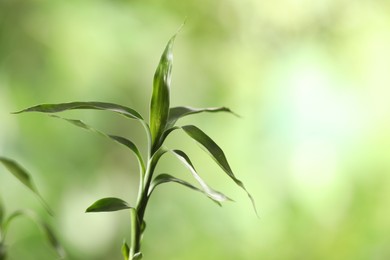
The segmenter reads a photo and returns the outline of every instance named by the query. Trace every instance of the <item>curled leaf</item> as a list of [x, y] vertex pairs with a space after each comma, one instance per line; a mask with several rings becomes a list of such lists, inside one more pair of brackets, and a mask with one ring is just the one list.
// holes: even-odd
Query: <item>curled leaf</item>
[[137, 158], [143, 174], [145, 171], [145, 164], [141, 154], [137, 146], [131, 141], [123, 137], [114, 135], [109, 135], [110, 138], [123, 145], [127, 147], [131, 150], [133, 151]]
[[131, 141], [123, 137], [114, 135], [109, 135], [98, 130], [94, 128], [80, 120], [64, 118], [56, 115], [50, 115], [53, 117], [61, 119], [66, 121], [74, 125], [89, 131], [96, 133], [100, 135], [108, 138], [129, 148], [134, 154], [136, 157], [141, 168], [142, 172], [145, 172], [145, 164], [141, 154], [137, 146]]
[[213, 113], [218, 112], [227, 112], [237, 116], [239, 116], [236, 114], [228, 108], [226, 107], [206, 108], [196, 108], [181, 106], [177, 107], [174, 107], [169, 109], [168, 127], [173, 127], [177, 121], [178, 120], [183, 117], [189, 115], [205, 112]]
[[174, 126], [170, 128], [169, 128], [164, 131], [159, 139], [158, 143], [155, 144], [156, 147], [161, 147], [170, 133], [178, 129], [180, 129], [180, 127]]
[[117, 211], [131, 208], [128, 204], [128, 203], [118, 198], [108, 197], [109, 198], [104, 198], [97, 201], [87, 208], [86, 212], [104, 212]]
[[150, 196], [156, 187], [161, 184], [166, 183], [172, 182], [180, 184], [195, 191], [199, 192], [205, 195], [221, 206], [221, 204], [219, 201], [212, 198], [211, 197], [205, 190], [200, 189], [189, 183], [181, 179], [175, 177], [168, 174], [160, 174], [154, 179], [149, 189], [148, 196]]
[[215, 190], [208, 186], [204, 180], [199, 176], [194, 167], [188, 156], [182, 151], [178, 150], [172, 150], [172, 153], [188, 168], [193, 176], [202, 188], [202, 189], [207, 196], [213, 200], [217, 202], [221, 202], [229, 200], [231, 201], [232, 200], [222, 193]]
[[247, 190], [244, 185], [234, 174], [230, 166], [222, 149], [207, 135], [201, 130], [195, 126], [191, 125], [186, 125], [181, 128], [193, 139], [202, 146], [205, 150], [223, 170], [234, 182], [246, 192], [251, 201], [253, 207], [257, 215], [257, 211], [254, 200], [250, 193]]

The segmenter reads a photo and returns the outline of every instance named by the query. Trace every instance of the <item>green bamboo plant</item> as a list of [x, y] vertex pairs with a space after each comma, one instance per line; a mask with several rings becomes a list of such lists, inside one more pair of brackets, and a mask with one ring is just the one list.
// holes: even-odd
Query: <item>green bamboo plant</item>
[[[138, 112], [131, 108], [113, 103], [99, 102], [76, 102], [53, 104], [43, 104], [27, 108], [15, 113], [34, 112], [47, 113], [55, 117], [63, 119], [77, 126], [100, 134], [129, 148], [133, 152], [139, 163], [140, 178], [137, 202], [133, 206], [121, 199], [111, 197], [100, 199], [87, 208], [86, 212], [102, 212], [124, 210], [129, 210], [131, 223], [130, 246], [124, 241], [121, 249], [125, 260], [142, 259], [141, 246], [141, 239], [146, 226], [144, 219], [146, 207], [150, 198], [156, 187], [164, 183], [175, 182], [196, 191], [202, 193], [218, 204], [231, 199], [222, 193], [211, 188], [198, 174], [192, 162], [185, 152], [175, 149], [169, 149], [163, 145], [168, 135], [177, 130], [183, 130], [187, 135], [198, 143], [233, 181], [247, 193], [256, 212], [253, 199], [246, 189], [244, 185], [234, 174], [221, 148], [207, 135], [200, 129], [193, 125], [177, 126], [177, 122], [180, 118], [190, 115], [205, 112], [228, 112], [234, 114], [231, 110], [225, 107], [209, 108], [195, 108], [182, 106], [176, 107], [170, 107], [170, 87], [173, 56], [172, 49], [177, 33], [168, 42], [154, 75], [153, 85], [148, 122]], [[120, 114], [129, 119], [136, 120], [144, 127], [148, 142], [148, 151], [145, 158], [140, 152], [135, 143], [124, 137], [115, 135], [106, 134], [95, 129], [79, 120], [64, 118], [54, 114], [59, 112], [82, 109], [105, 110]], [[165, 153], [171, 153], [188, 168], [198, 184], [197, 186], [188, 182], [165, 173], [155, 174], [156, 166]]]
[[[40, 227], [51, 246], [55, 249], [60, 258], [64, 258], [64, 251], [54, 233], [48, 224], [44, 221], [34, 212], [30, 210], [22, 209], [24, 210], [18, 210], [6, 217], [4, 205], [0, 199], [0, 260], [5, 260], [7, 256], [7, 249], [5, 241], [8, 231], [10, 225], [13, 221], [19, 217], [26, 217], [30, 219], [34, 222]], [[5, 157], [0, 157], [0, 164], [3, 164], [8, 171], [35, 194], [41, 202], [49, 214], [53, 215], [52, 211], [42, 197], [38, 191], [29, 173], [21, 166], [15, 161]]]

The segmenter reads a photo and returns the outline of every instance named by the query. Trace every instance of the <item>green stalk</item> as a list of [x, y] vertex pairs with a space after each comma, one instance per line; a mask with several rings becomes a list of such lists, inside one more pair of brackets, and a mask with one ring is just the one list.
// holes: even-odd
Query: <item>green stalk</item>
[[141, 120], [140, 121], [145, 130], [147, 137], [147, 146], [149, 147], [148, 152], [148, 158], [150, 158], [152, 154], [152, 138], [150, 128], [149, 126], [145, 121]]
[[145, 121], [141, 120], [140, 121], [145, 130], [147, 137], [147, 145], [149, 148], [147, 151], [147, 155], [148, 161], [145, 169], [141, 170], [137, 200], [136, 208], [131, 209], [131, 235], [130, 258], [132, 260], [137, 258], [140, 259], [143, 255], [137, 256], [137, 254], [141, 254], [140, 251], [141, 245], [141, 241], [143, 230], [141, 230], [141, 226], [143, 222], [144, 214], [148, 198], [147, 197], [147, 191], [149, 186], [148, 181], [150, 175], [150, 165], [152, 154], [152, 138], [149, 125]]
[[[145, 210], [147, 205], [148, 199], [148, 192], [156, 162], [151, 155], [151, 148], [148, 151], [148, 160], [145, 171], [141, 171], [140, 178], [138, 194], [137, 199], [136, 208], [130, 208], [131, 226], [131, 230], [130, 253], [129, 260], [141, 259], [142, 257], [141, 252], [140, 254], [142, 233], [141, 226], [143, 222]], [[151, 143], [150, 132], [148, 131], [148, 146], [151, 147]], [[148, 130], [148, 126], [144, 125], [147, 130]]]
[[140, 256], [141, 236], [140, 227], [137, 214], [137, 210], [133, 208], [130, 209], [131, 229], [130, 254], [129, 259], [132, 260], [137, 259], [136, 257]]
[[141, 259], [140, 251], [141, 245], [141, 240], [143, 231], [141, 227], [144, 219], [145, 212], [149, 198], [149, 189], [151, 184], [154, 171], [158, 162], [160, 158], [166, 151], [166, 150], [160, 147], [157, 151], [152, 154], [152, 156], [148, 155], [148, 160], [145, 172], [140, 176], [140, 184], [139, 188], [137, 201], [136, 208], [131, 208], [131, 232], [130, 259]]

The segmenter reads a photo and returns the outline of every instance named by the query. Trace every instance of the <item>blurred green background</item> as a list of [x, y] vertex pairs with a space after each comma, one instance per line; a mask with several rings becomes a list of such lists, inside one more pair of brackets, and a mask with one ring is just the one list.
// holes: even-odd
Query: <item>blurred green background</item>
[[[201, 174], [212, 186], [235, 199], [236, 203], [225, 203], [221, 209], [202, 196], [174, 184], [162, 185], [153, 196], [145, 217], [148, 225], [143, 244], [144, 259], [178, 260], [205, 259], [209, 260], [312, 259], [390, 259], [390, 176], [390, 2], [385, 0], [246, 0], [134, 1], [116, 0], [106, 1], [0, 0], [0, 155], [11, 157], [29, 169], [42, 193], [57, 214], [50, 219], [31, 193], [0, 168], [0, 193], [8, 212], [21, 208], [30, 208], [47, 218], [58, 234], [68, 253], [68, 259], [106, 260], [121, 259], [120, 246], [129, 229], [128, 212], [84, 214], [86, 207], [99, 198], [111, 196], [119, 197], [134, 203], [138, 181], [136, 161], [125, 148], [56, 119], [37, 114], [13, 115], [9, 113], [35, 104], [77, 101], [105, 101], [128, 105], [147, 117], [153, 74], [166, 43], [187, 16], [187, 23], [176, 40], [171, 95], [171, 105], [190, 105], [195, 107], [228, 106], [243, 117], [239, 119], [227, 114], [208, 114], [191, 116], [180, 122], [197, 124], [221, 145], [238, 177], [243, 181], [256, 200], [260, 217], [256, 217], [244, 192], [235, 186], [200, 148], [179, 131], [168, 140], [169, 147], [186, 150]], [[10, 259], [57, 259], [34, 225], [22, 218], [12, 225], [8, 239]], [[67, 113], [66, 117], [79, 118], [101, 130], [130, 137], [141, 147], [146, 142], [142, 127], [135, 122], [105, 112], [80, 111]], [[190, 174], [175, 160], [168, 155], [158, 169], [185, 178]]]

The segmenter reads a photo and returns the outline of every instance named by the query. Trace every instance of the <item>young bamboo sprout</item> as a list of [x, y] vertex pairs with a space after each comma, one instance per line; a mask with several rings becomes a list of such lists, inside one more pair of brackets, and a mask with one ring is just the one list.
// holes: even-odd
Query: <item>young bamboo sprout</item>
[[[141, 246], [141, 238], [146, 226], [144, 219], [146, 209], [150, 198], [158, 185], [165, 183], [172, 182], [180, 184], [193, 190], [202, 193], [218, 204], [232, 199], [208, 186], [198, 174], [186, 153], [180, 150], [171, 150], [163, 146], [165, 140], [169, 134], [176, 130], [181, 130], [200, 145], [232, 180], [247, 193], [256, 212], [253, 199], [243, 184], [234, 174], [221, 148], [207, 135], [197, 127], [193, 125], [177, 126], [176, 124], [179, 119], [188, 115], [206, 112], [210, 113], [221, 112], [226, 112], [234, 114], [231, 110], [225, 107], [209, 108], [170, 107], [170, 87], [173, 56], [172, 51], [176, 33], [168, 42], [155, 72], [150, 107], [149, 123], [143, 117], [132, 108], [112, 103], [98, 102], [76, 102], [56, 104], [44, 104], [31, 107], [16, 113], [33, 112], [39, 112], [53, 114], [69, 110], [82, 109], [105, 110], [120, 114], [130, 119], [140, 122], [145, 130], [148, 141], [148, 153], [145, 159], [141, 154], [135, 143], [124, 137], [106, 134], [95, 129], [79, 120], [71, 119], [55, 116], [87, 130], [98, 133], [129, 148], [137, 158], [140, 170], [140, 179], [138, 197], [134, 206], [121, 199], [112, 197], [100, 199], [87, 208], [86, 212], [102, 212], [124, 210], [130, 210], [131, 230], [130, 246], [124, 241], [122, 248], [122, 252], [125, 260], [142, 259]], [[197, 186], [165, 173], [156, 176], [155, 171], [157, 164], [165, 153], [171, 153], [188, 168], [198, 184]]]

